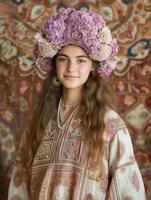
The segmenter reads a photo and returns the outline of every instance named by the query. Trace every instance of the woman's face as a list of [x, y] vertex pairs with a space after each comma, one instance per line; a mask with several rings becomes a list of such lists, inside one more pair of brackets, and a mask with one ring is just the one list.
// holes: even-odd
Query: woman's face
[[58, 52], [56, 60], [56, 70], [58, 79], [62, 84], [64, 87], [70, 89], [81, 88], [85, 82], [86, 82], [91, 71], [93, 70], [92, 65], [92, 61], [87, 55], [83, 49], [77, 46], [71, 45], [69, 45], [64, 47]]

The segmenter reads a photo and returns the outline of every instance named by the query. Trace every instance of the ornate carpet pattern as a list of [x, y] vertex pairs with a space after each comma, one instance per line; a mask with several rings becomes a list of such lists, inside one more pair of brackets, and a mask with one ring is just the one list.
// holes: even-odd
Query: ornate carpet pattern
[[151, 121], [151, 0], [89, 0], [85, 1], [79, 0], [66, 0], [62, 1], [54, 0], [1, 0], [0, 3], [0, 89], [0, 183], [1, 187], [0, 196], [2, 200], [7, 200], [7, 191], [13, 163], [15, 158], [15, 145], [19, 137], [21, 137], [23, 130], [29, 125], [33, 112], [37, 105], [40, 92], [46, 74], [42, 72], [40, 68], [35, 68], [32, 51], [33, 45], [33, 35], [38, 31], [43, 19], [48, 15], [57, 13], [67, 7], [73, 7], [80, 10], [86, 11], [95, 9], [104, 17], [112, 32], [117, 39], [120, 47], [120, 59], [117, 70], [114, 73], [111, 78], [113, 84], [118, 98], [119, 109], [129, 128], [133, 143], [136, 157], [142, 173], [145, 184], [148, 200], [151, 199]]

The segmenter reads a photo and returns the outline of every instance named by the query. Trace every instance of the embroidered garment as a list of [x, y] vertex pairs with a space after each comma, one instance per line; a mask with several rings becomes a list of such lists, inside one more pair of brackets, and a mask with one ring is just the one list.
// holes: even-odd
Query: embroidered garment
[[44, 132], [44, 134], [33, 161], [32, 168], [32, 173], [30, 187], [30, 194], [27, 193], [27, 187], [25, 182], [21, 182], [17, 185], [15, 181], [17, 166], [14, 169], [9, 189], [9, 195], [8, 200], [146, 200], [143, 182], [138, 166], [135, 160], [130, 136], [123, 120], [118, 116], [116, 112], [110, 110], [106, 112], [105, 120], [106, 128], [103, 135], [103, 139], [105, 147], [103, 158], [103, 162], [105, 173], [100, 180], [96, 179], [97, 174], [97, 170], [88, 170], [88, 157], [89, 147], [84, 142], [81, 137], [80, 120], [77, 113], [72, 119], [70, 125], [61, 131], [58, 130], [57, 121], [55, 118], [50, 120]]

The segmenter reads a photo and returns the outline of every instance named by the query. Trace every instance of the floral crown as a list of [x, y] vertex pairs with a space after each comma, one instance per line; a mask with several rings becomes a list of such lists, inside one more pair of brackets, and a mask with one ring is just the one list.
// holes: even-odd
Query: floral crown
[[111, 72], [115, 69], [118, 59], [117, 55], [118, 49], [116, 39], [113, 39], [110, 30], [106, 25], [104, 20], [101, 16], [94, 12], [85, 13], [85, 12], [78, 11], [72, 8], [67, 8], [59, 14], [55, 16], [49, 16], [46, 21], [42, 30], [42, 33], [38, 33], [34, 36], [35, 44], [34, 52], [36, 57], [36, 64], [41, 66], [45, 71], [51, 70], [51, 58], [56, 55], [61, 48], [70, 44], [73, 44], [83, 48], [90, 58], [96, 61], [99, 61], [100, 64], [97, 71], [101, 77], [109, 76]]

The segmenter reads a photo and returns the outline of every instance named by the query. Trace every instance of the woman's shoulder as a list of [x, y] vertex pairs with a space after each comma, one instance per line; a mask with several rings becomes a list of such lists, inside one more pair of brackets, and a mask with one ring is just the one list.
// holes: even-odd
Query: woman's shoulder
[[122, 120], [122, 118], [118, 112], [108, 107], [106, 109], [105, 118], [104, 116], [104, 120], [105, 124], [109, 119], [115, 119]]
[[104, 119], [105, 127], [105, 135], [109, 137], [111, 139], [113, 137], [120, 131], [125, 132], [123, 133], [127, 132], [127, 128], [125, 123], [121, 116], [114, 110], [109, 108], [107, 108]]

